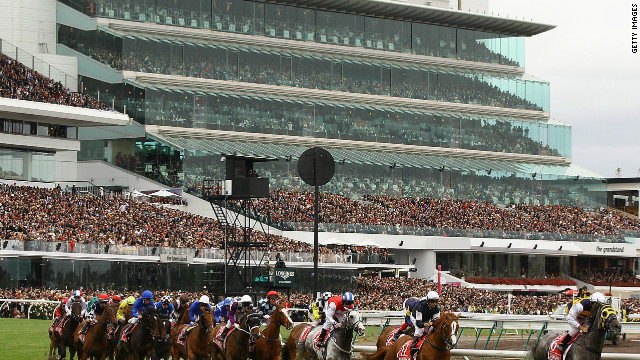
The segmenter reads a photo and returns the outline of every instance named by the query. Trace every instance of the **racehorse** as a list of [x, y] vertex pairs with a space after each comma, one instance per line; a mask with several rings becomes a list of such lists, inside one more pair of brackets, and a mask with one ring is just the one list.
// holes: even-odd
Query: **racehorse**
[[[616, 315], [611, 306], [606, 304], [591, 309], [591, 314], [587, 320], [590, 325], [588, 331], [580, 335], [567, 349], [565, 360], [600, 360], [605, 340], [605, 333], [610, 332], [620, 335], [621, 327]], [[544, 335], [536, 346], [533, 347], [529, 353], [529, 359], [540, 360], [549, 358], [549, 348], [556, 345], [555, 338], [563, 333], [551, 332]]]
[[129, 328], [134, 327], [129, 336], [128, 341], [124, 341], [121, 337], [116, 348], [115, 360], [128, 359], [131, 355], [134, 360], [143, 360], [146, 355], [150, 353], [153, 355], [154, 351], [154, 338], [159, 335], [158, 329], [159, 317], [154, 307], [150, 306], [144, 312], [141, 319], [135, 324], [128, 324], [123, 330], [124, 335]]
[[87, 331], [84, 343], [79, 340], [79, 332], [82, 326], [78, 326], [74, 335], [75, 346], [81, 360], [85, 360], [89, 357], [93, 359], [104, 360], [107, 356], [107, 352], [109, 345], [108, 336], [115, 331], [116, 318], [115, 313], [111, 306], [105, 305], [103, 314], [98, 318], [98, 322], [90, 327]]
[[[395, 331], [393, 330], [399, 329], [400, 326], [394, 325], [389, 325], [384, 328], [379, 337], [376, 343], [377, 350], [379, 350], [381, 347], [388, 346], [386, 342], [390, 341], [391, 334]], [[414, 332], [414, 327], [410, 327], [402, 331], [405, 333], [412, 336]]]
[[[457, 343], [457, 330], [459, 329], [458, 318], [455, 314], [449, 312], [441, 315], [433, 324], [434, 330], [427, 336], [423, 336], [424, 341], [424, 345], [419, 349], [415, 359], [418, 360], [450, 360], [450, 351]], [[366, 360], [396, 360], [400, 351], [406, 349], [408, 352], [409, 342], [413, 339], [408, 336], [404, 336], [396, 340], [392, 345], [378, 349], [374, 354], [362, 354]]]
[[279, 304], [276, 304], [276, 308], [272, 315], [269, 325], [262, 331], [255, 345], [255, 351], [252, 352], [251, 358], [257, 360], [280, 360], [280, 355], [282, 347], [280, 336], [280, 327], [284, 325], [287, 330], [291, 330], [293, 323], [286, 309]]
[[62, 335], [56, 335], [58, 344], [58, 349], [59, 359], [63, 359], [66, 358], [66, 351], [67, 347], [69, 348], [70, 358], [71, 359], [75, 358], [76, 351], [74, 341], [74, 335], [75, 331], [79, 324], [81, 320], [82, 306], [80, 302], [74, 302], [71, 306], [71, 314], [68, 318], [62, 329]]
[[[250, 341], [254, 341], [260, 336], [260, 325], [261, 321], [259, 315], [255, 314], [245, 314], [236, 324], [238, 325], [234, 331], [232, 328], [226, 337], [224, 347], [221, 346], [215, 341], [210, 344], [211, 358], [215, 360], [246, 360], [249, 355], [249, 349]], [[221, 329], [226, 325], [218, 324], [214, 330], [214, 334], [218, 334]]]
[[169, 315], [160, 315], [159, 320], [159, 336], [154, 339], [155, 343], [155, 357], [153, 360], [163, 359], [168, 360], [169, 358], [171, 347], [171, 335], [172, 325], [169, 318]]
[[205, 359], [209, 358], [210, 346], [214, 333], [213, 329], [215, 325], [215, 319], [212, 311], [208, 310], [204, 310], [197, 322], [198, 326], [191, 330], [188, 334], [184, 346], [177, 341], [180, 333], [190, 325], [187, 324], [175, 325], [171, 332], [172, 341], [171, 344], [171, 354], [173, 360], [177, 360], [181, 358], [190, 360], [195, 359]]
[[[133, 315], [130, 307], [124, 315], [124, 320], [118, 320], [118, 324], [116, 328], [115, 334], [113, 338], [109, 340], [109, 346], [107, 352], [108, 356], [110, 360], [114, 360], [114, 356], [115, 350], [120, 339], [124, 328]], [[113, 308], [117, 315], [118, 305], [112, 304]]]
[[[346, 316], [342, 325], [331, 332], [324, 348], [316, 348], [314, 339], [320, 332], [322, 328], [319, 326], [312, 329], [309, 333], [304, 342], [300, 342], [296, 338], [294, 343], [296, 346], [296, 359], [299, 360], [305, 358], [330, 359], [337, 360], [347, 360], [351, 359], [352, 349], [353, 332], [356, 331], [360, 336], [364, 335], [365, 329], [362, 320], [361, 314], [356, 310], [351, 310]], [[288, 354], [283, 353], [284, 358], [290, 357], [291, 352], [289, 348]], [[326, 351], [326, 356], [322, 353]]]

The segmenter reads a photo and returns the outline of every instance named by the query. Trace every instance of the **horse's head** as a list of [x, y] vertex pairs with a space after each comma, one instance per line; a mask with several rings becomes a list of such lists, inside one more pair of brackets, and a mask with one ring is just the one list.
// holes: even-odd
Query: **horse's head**
[[434, 332], [439, 335], [439, 336], [444, 343], [448, 351], [457, 345], [457, 332], [459, 328], [458, 320], [459, 316], [449, 312], [443, 314], [434, 322], [433, 326], [435, 330]]
[[159, 318], [159, 334], [158, 338], [153, 339], [160, 342], [169, 342], [171, 338], [171, 323], [168, 315], [160, 315]]
[[107, 304], [103, 305], [104, 310], [101, 316], [101, 321], [107, 323], [107, 327], [110, 331], [115, 329], [115, 326], [117, 322], [116, 312], [113, 308], [113, 307]]
[[143, 314], [141, 321], [145, 328], [150, 331], [154, 339], [159, 337], [159, 316], [155, 308], [150, 306], [146, 308]]
[[271, 320], [271, 322], [279, 326], [285, 326], [286, 330], [291, 330], [293, 327], [293, 322], [290, 317], [286, 308], [285, 308], [279, 304], [277, 304]]
[[356, 310], [351, 310], [347, 315], [345, 319], [344, 324], [345, 328], [349, 330], [356, 331], [358, 335], [363, 336], [365, 332], [365, 328], [362, 322], [362, 318], [360, 312]]
[[615, 335], [619, 335], [621, 332], [621, 326], [617, 317], [615, 310], [611, 306], [607, 304], [602, 304], [596, 312], [594, 322], [591, 327], [604, 328], [605, 331], [613, 333]]
[[200, 325], [205, 331], [207, 334], [212, 331], [215, 325], [215, 320], [214, 313], [210, 310], [203, 310], [203, 314], [199, 317], [199, 321]]
[[252, 341], [257, 340], [260, 335], [260, 329], [261, 319], [258, 314], [251, 313], [244, 317], [243, 321], [241, 325], [241, 328], [249, 333]]
[[82, 312], [82, 306], [81, 302], [77, 301], [75, 301], [72, 303], [71, 310], [71, 317], [75, 320], [79, 320], [81, 316]]

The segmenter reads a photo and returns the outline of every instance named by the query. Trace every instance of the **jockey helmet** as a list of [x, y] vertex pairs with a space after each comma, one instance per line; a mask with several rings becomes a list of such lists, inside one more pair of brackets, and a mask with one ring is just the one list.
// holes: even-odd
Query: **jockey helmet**
[[427, 301], [431, 302], [435, 302], [439, 301], [439, 296], [437, 292], [433, 291], [429, 291], [427, 294]]
[[162, 301], [163, 304], [169, 304], [171, 301], [171, 297], [167, 295], [166, 295], [164, 296], [163, 296], [161, 301]]
[[354, 297], [352, 293], [350, 292], [345, 292], [342, 297], [342, 300], [343, 304], [348, 306], [353, 304], [354, 302]]
[[595, 292], [591, 295], [590, 300], [593, 302], [597, 302], [602, 304], [606, 303], [606, 299], [604, 295], [600, 292]]
[[75, 290], [73, 294], [73, 296], [77, 298], [81, 296], [82, 295], [80, 290]]
[[131, 296], [126, 299], [127, 304], [132, 305], [135, 303], [136, 299], [132, 296]]
[[326, 301], [334, 295], [330, 292], [326, 292], [322, 294], [321, 299], [324, 301]]
[[189, 299], [188, 295], [186, 294], [182, 294], [179, 299], [181, 304], [185, 304], [188, 303]]
[[232, 302], [233, 302], [233, 298], [229, 297], [227, 297], [224, 301], [224, 303], [223, 301], [224, 306], [231, 306]]
[[109, 300], [109, 298], [107, 294], [99, 294], [98, 296], [98, 300], [101, 302], [105, 302]]
[[271, 296], [279, 297], [278, 293], [275, 291], [269, 291], [267, 294], [267, 298], [269, 298]]
[[144, 291], [142, 295], [142, 299], [153, 299], [153, 295], [151, 291], [147, 290], [145, 291]]
[[241, 303], [241, 306], [251, 306], [252, 302], [252, 300], [250, 296], [249, 295], [245, 295], [241, 297], [239, 302]]
[[202, 295], [199, 300], [200, 305], [204, 305], [203, 304], [209, 305], [209, 297], [206, 295]]
[[118, 295], [113, 295], [112, 297], [112, 301], [116, 301], [119, 302], [121, 301], [121, 297]]

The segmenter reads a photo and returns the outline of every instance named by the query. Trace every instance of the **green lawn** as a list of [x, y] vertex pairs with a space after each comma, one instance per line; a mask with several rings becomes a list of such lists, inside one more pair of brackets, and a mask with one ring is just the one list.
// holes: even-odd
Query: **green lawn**
[[49, 347], [48, 329], [51, 323], [51, 320], [37, 320], [15, 319], [0, 318], [0, 359], [22, 360], [47, 359]]
[[[50, 320], [37, 320], [15, 319], [0, 318], [0, 360], [8, 359], [15, 360], [23, 360], [46, 359], [48, 355], [49, 344], [48, 331], [50, 324]], [[380, 331], [380, 327], [366, 327], [366, 334], [364, 338], [358, 337], [358, 344], [374, 344]], [[281, 327], [281, 334], [284, 340], [288, 337], [289, 331]]]

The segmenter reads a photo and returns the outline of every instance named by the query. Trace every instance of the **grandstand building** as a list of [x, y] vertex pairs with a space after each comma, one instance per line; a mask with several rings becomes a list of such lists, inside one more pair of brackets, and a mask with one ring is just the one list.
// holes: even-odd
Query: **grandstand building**
[[[555, 28], [551, 25], [452, 9], [439, 0], [431, 6], [399, 1], [346, 1], [142, 0], [120, 1], [94, 0], [28, 1], [20, 3], [55, 3], [55, 11], [37, 14], [37, 20], [55, 27], [56, 38], [47, 50], [64, 59], [77, 59], [77, 88], [134, 119], [127, 125], [117, 119], [68, 122], [73, 129], [92, 124], [76, 132], [71, 150], [78, 156], [76, 181], [91, 178], [97, 185], [146, 186], [163, 186], [183, 189], [192, 207], [199, 203], [204, 179], [224, 179], [224, 155], [235, 154], [280, 159], [257, 168], [258, 174], [270, 178], [272, 189], [310, 191], [298, 176], [296, 162], [304, 150], [315, 145], [328, 149], [336, 161], [336, 176], [321, 190], [360, 200], [367, 195], [434, 198], [480, 201], [506, 208], [509, 204], [568, 205], [590, 209], [607, 205], [606, 179], [571, 162], [571, 127], [550, 117], [549, 83], [525, 72], [525, 39]], [[365, 271], [388, 271], [430, 278], [438, 263], [448, 272], [472, 271], [480, 276], [543, 276], [550, 272], [564, 277], [585, 266], [638, 268], [636, 244], [627, 236], [593, 236], [371, 227], [354, 232], [353, 227], [325, 224], [322, 240], [336, 239], [348, 243], [369, 240], [392, 251], [393, 261], [343, 259], [339, 274], [347, 279]], [[91, 261], [102, 261], [98, 274], [149, 274], [159, 261], [155, 251], [132, 259], [124, 250], [118, 255], [103, 254]], [[164, 270], [175, 286], [186, 272], [192, 281], [205, 281], [209, 265], [221, 259], [191, 259], [198, 270], [189, 270], [186, 263]], [[308, 224], [274, 224], [273, 232], [308, 243], [312, 238]], [[311, 259], [282, 253], [290, 267], [293, 263], [309, 278]], [[26, 19], [33, 14], [4, 12], [3, 16]], [[340, 259], [327, 260], [326, 269], [335, 269]], [[132, 268], [132, 261], [145, 263], [143, 270]], [[38, 44], [38, 36], [23, 43]], [[45, 180], [63, 180], [58, 174]], [[89, 260], [79, 254], [76, 262]], [[70, 266], [61, 260], [63, 271]]]

